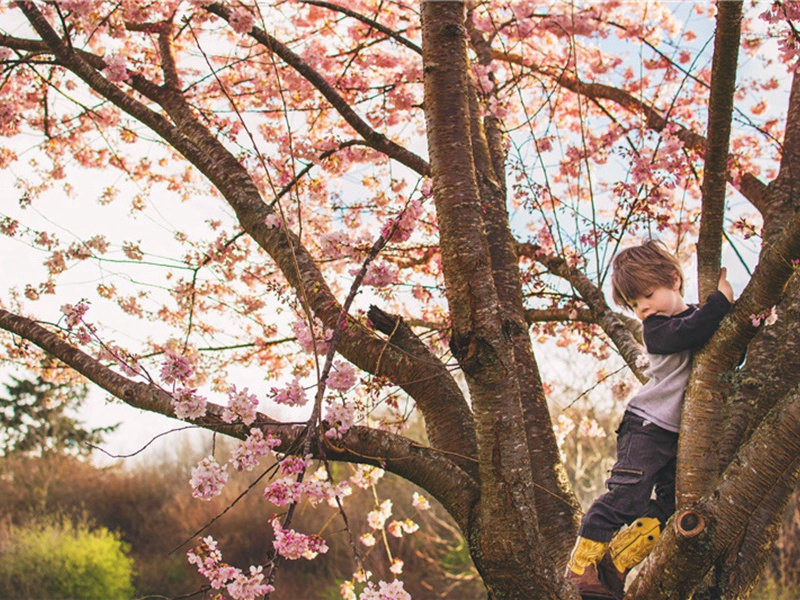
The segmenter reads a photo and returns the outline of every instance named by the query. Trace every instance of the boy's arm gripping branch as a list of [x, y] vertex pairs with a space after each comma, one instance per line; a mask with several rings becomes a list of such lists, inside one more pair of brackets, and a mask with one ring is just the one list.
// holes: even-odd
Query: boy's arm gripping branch
[[657, 315], [647, 318], [643, 324], [643, 336], [648, 352], [652, 354], [670, 354], [700, 347], [707, 342], [716, 330], [720, 322], [730, 309], [731, 304], [723, 291], [718, 291], [708, 296], [706, 303], [701, 307], [696, 309], [692, 308], [678, 315], [671, 317]]

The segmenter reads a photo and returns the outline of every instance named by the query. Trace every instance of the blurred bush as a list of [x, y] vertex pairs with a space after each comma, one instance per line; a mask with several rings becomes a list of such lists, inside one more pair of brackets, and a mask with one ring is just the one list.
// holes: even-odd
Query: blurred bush
[[127, 545], [105, 528], [90, 529], [87, 525], [75, 525], [68, 521], [47, 521], [32, 521], [23, 526], [6, 525], [0, 539], [0, 597], [8, 599], [28, 599], [33, 598], [99, 600], [129, 600], [133, 595], [133, 560], [126, 555]]

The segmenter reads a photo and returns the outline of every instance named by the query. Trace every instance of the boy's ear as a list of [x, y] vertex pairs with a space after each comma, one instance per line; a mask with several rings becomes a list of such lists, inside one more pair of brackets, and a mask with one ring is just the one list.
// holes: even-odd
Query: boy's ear
[[680, 292], [682, 287], [683, 287], [683, 282], [682, 278], [679, 274], [675, 274], [674, 279], [673, 287], [673, 291]]

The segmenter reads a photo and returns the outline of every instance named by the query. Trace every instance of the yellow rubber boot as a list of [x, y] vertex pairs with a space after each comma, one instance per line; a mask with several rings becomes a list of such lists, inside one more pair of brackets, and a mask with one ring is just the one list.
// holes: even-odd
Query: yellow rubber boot
[[598, 566], [600, 577], [605, 584], [614, 594], [616, 598], [623, 598], [625, 581], [630, 570], [644, 560], [652, 550], [660, 534], [660, 522], [657, 518], [643, 517], [635, 521], [629, 526], [619, 531], [611, 541], [606, 552]]
[[608, 550], [609, 542], [599, 542], [585, 538], [579, 537], [571, 555], [567, 568], [566, 577], [579, 594], [599, 598], [614, 598], [613, 592], [600, 581], [598, 574], [598, 564]]

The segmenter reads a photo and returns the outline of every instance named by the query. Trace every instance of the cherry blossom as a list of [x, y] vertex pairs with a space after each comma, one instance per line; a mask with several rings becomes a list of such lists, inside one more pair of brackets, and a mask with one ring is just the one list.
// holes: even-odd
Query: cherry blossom
[[247, 438], [243, 441], [233, 450], [230, 463], [236, 471], [252, 471], [258, 464], [261, 458], [265, 456], [281, 444], [281, 441], [270, 434], [265, 435], [262, 429], [252, 428]]
[[277, 403], [292, 406], [304, 406], [308, 401], [305, 389], [296, 377], [285, 388], [271, 388], [270, 394]]
[[350, 363], [342, 361], [336, 361], [328, 377], [327, 382], [328, 387], [334, 390], [345, 392], [352, 388], [355, 384], [357, 380], [356, 370]]
[[249, 390], [246, 386], [243, 390], [237, 390], [235, 384], [229, 388], [228, 394], [229, 402], [222, 415], [223, 420], [229, 423], [239, 419], [246, 425], [250, 425], [256, 418], [259, 401], [254, 394], [248, 394]]
[[207, 406], [207, 398], [198, 394], [195, 388], [182, 387], [173, 392], [173, 404], [176, 416], [181, 419], [196, 419], [205, 415]]
[[428, 500], [423, 496], [417, 492], [412, 493], [412, 506], [416, 509], [420, 511], [426, 511], [430, 509], [430, 504]]
[[190, 484], [192, 488], [192, 495], [196, 498], [203, 500], [210, 500], [220, 494], [228, 478], [228, 474], [224, 466], [220, 466], [214, 457], [209, 456], [201, 460], [199, 464], [191, 470], [191, 475]]
[[173, 352], [167, 351], [166, 356], [160, 371], [160, 375], [163, 381], [168, 384], [176, 382], [184, 382], [192, 377], [194, 370], [189, 359], [184, 356], [177, 355]]
[[318, 536], [301, 534], [291, 529], [284, 529], [278, 519], [274, 518], [271, 522], [275, 538], [273, 544], [277, 552], [283, 557], [290, 560], [296, 560], [300, 558], [305, 558], [309, 560], [315, 558], [318, 554], [327, 552], [328, 548], [324, 540]]

